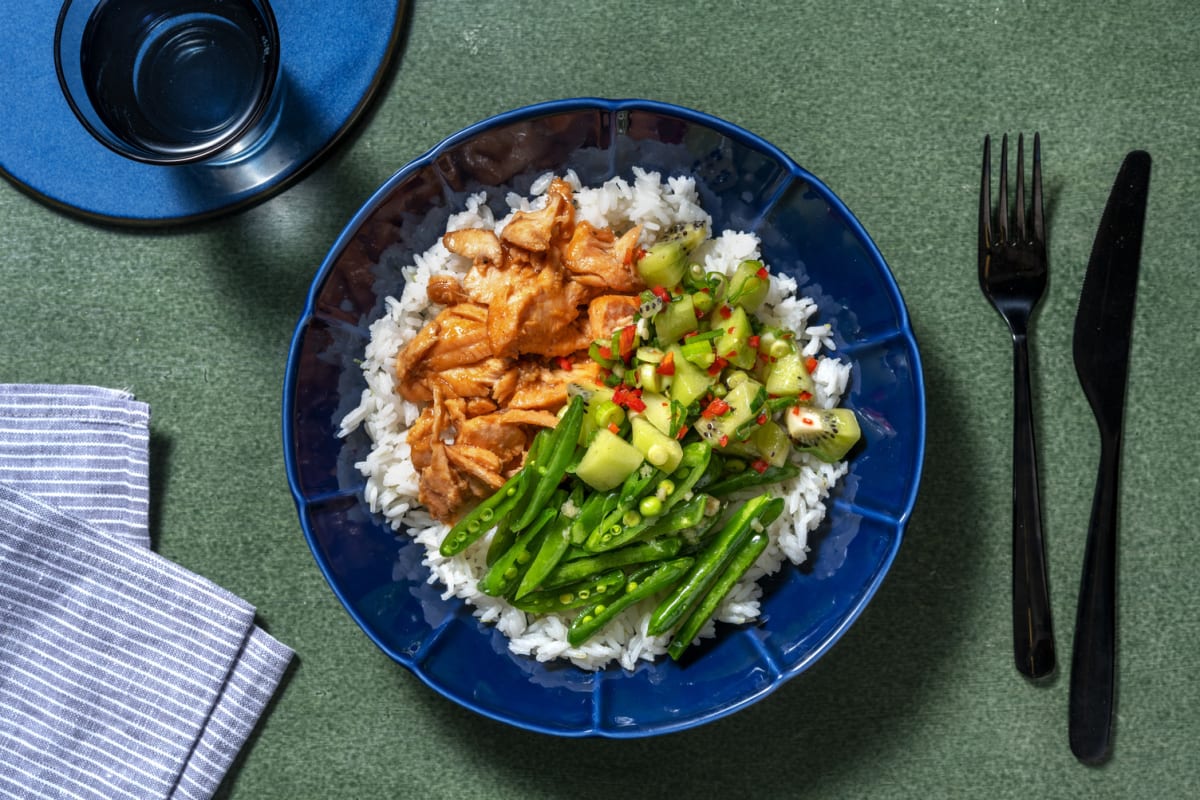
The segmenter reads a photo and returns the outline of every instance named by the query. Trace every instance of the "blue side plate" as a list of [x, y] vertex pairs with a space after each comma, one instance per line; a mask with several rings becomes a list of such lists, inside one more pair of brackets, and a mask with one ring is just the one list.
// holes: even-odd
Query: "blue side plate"
[[405, 0], [277, 0], [273, 6], [280, 32], [283, 92], [281, 116], [271, 144], [249, 159], [221, 167], [157, 167], [122, 158], [92, 138], [72, 112], [59, 87], [54, 66], [54, 32], [60, 4], [57, 0], [3, 3], [0, 18], [6, 44], [0, 54], [0, 82], [6, 107], [0, 117], [0, 173], [39, 199], [62, 210], [96, 220], [128, 224], [157, 224], [196, 220], [231, 212], [284, 188], [340, 139], [362, 112], [382, 81], [388, 64], [399, 43], [405, 8]]

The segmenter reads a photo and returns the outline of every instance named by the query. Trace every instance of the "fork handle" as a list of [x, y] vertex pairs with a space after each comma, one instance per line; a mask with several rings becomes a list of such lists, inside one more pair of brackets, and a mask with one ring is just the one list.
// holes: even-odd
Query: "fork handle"
[[1082, 763], [1101, 764], [1109, 755], [1115, 684], [1116, 577], [1120, 435], [1110, 435], [1102, 439], [1101, 458], [1087, 538], [1082, 580], [1078, 604], [1069, 696], [1069, 740], [1072, 751]]
[[1013, 455], [1013, 569], [1012, 577], [1014, 653], [1016, 667], [1020, 673], [1031, 679], [1043, 678], [1055, 670], [1055, 653], [1042, 528], [1037, 460], [1033, 422], [1027, 341], [1025, 335], [1014, 335], [1014, 393], [1015, 401]]

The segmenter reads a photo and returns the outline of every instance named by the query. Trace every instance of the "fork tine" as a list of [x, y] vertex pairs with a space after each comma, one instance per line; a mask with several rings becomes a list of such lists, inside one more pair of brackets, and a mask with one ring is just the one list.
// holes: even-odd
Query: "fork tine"
[[1035, 243], [1044, 246], [1045, 242], [1045, 236], [1043, 212], [1042, 181], [1040, 134], [1036, 131], [1034, 136], [1033, 153], [1032, 180], [1033, 181], [1032, 194], [1033, 236]]
[[981, 183], [979, 229], [979, 241], [981, 249], [989, 247], [992, 239], [991, 224], [992, 211], [991, 206], [991, 177], [990, 162], [991, 158], [990, 135], [985, 135], [983, 151], [983, 161]]
[[1013, 214], [1016, 231], [1016, 241], [1026, 242], [1026, 214], [1024, 179], [1024, 167], [1023, 134], [1019, 134], [1017, 148], [1015, 200]]
[[1008, 233], [1008, 177], [1007, 173], [1008, 151], [1008, 136], [1004, 133], [1002, 140], [1000, 162], [999, 185], [997, 203], [997, 219], [998, 239], [1002, 242], [1007, 242], [1009, 238]]

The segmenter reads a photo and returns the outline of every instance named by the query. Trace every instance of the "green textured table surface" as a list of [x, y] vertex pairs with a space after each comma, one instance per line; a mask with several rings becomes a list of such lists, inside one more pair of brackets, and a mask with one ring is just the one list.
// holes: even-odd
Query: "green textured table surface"
[[[256, 604], [263, 626], [298, 652], [297, 664], [221, 792], [229, 798], [578, 798], [623, 796], [804, 797], [1200, 797], [1200, 696], [1197, 604], [1200, 498], [1194, 413], [1200, 394], [1196, 199], [1200, 194], [1200, 18], [1193, 0], [1058, 2], [996, 0], [837, 2], [439, 2], [415, 1], [388, 85], [353, 135], [298, 185], [240, 214], [204, 224], [150, 232], [89, 224], [41, 205], [7, 183], [0, 186], [0, 382], [86, 382], [132, 389], [153, 408], [155, 549]], [[765, 700], [717, 723], [648, 741], [560, 740], [507, 728], [445, 701], [377, 650], [340, 607], [309, 556], [286, 485], [279, 422], [285, 353], [311, 277], [345, 222], [380, 182], [442, 138], [493, 113], [538, 101], [581, 95], [655, 98], [712, 113], [768, 138], [822, 179], [853, 209], [889, 261], [910, 310], [926, 368], [929, 420], [926, 468], [916, 511], [893, 569], [872, 604], [828, 656]], [[1010, 638], [1010, 521], [1011, 351], [1007, 331], [978, 291], [975, 252], [978, 175], [983, 134], [1042, 132], [1052, 279], [1034, 324], [1032, 361], [1051, 589], [1062, 666], [1068, 664], [1084, 541], [1099, 450], [1097, 431], [1073, 371], [1070, 338], [1079, 289], [1104, 201], [1124, 153], [1146, 148], [1155, 161], [1133, 340], [1121, 504], [1117, 734], [1112, 761], [1100, 769], [1080, 766], [1067, 748], [1067, 669], [1044, 685], [1028, 685], [1013, 668]]]

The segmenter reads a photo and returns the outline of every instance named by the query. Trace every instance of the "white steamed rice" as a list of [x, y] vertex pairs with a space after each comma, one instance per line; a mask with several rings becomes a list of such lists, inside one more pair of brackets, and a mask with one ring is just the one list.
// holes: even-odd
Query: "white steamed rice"
[[[401, 398], [394, 387], [393, 356], [442, 308], [429, 303], [426, 290], [430, 276], [446, 273], [464, 276], [471, 265], [469, 260], [450, 253], [439, 241], [402, 270], [406, 283], [401, 298], [387, 297], [384, 315], [373, 324], [362, 367], [367, 386], [357, 407], [344, 416], [339, 435], [345, 436], [361, 426], [374, 444], [365, 460], [355, 465], [366, 478], [365, 501], [397, 530], [405, 530], [424, 548], [430, 583], [443, 585], [442, 599], [463, 598], [482, 622], [495, 625], [508, 638], [511, 651], [541, 660], [564, 659], [583, 669], [595, 671], [615, 661], [628, 670], [665, 654], [669, 636], [647, 636], [646, 629], [653, 600], [631, 607], [581, 647], [570, 647], [566, 635], [569, 618], [553, 614], [536, 618], [476, 589], [484, 570], [485, 545], [476, 545], [452, 559], [441, 556], [438, 549], [449, 527], [436, 521], [418, 504], [418, 475], [411, 464], [405, 433], [420, 415], [420, 407]], [[806, 559], [808, 535], [824, 518], [829, 491], [848, 469], [846, 463], [828, 464], [795, 451], [792, 458], [801, 468], [800, 474], [773, 491], [785, 499], [785, 511], [769, 528], [773, 542], [719, 607], [716, 620], [740, 625], [759, 616], [760, 577], [777, 572], [785, 561], [798, 565]], [[621, 231], [638, 222], [644, 226], [644, 243], [653, 241], [658, 232], [681, 222], [712, 221], [700, 206], [694, 182], [691, 178], [661, 178], [658, 173], [635, 170], [633, 183], [617, 177], [598, 187], [582, 187], [574, 172], [563, 176], [576, 189], [577, 219]], [[796, 331], [805, 355], [823, 356], [813, 377], [817, 388], [815, 402], [824, 407], [836, 407], [848, 382], [850, 367], [825, 353], [833, 348], [829, 325], [811, 324], [817, 306], [811, 299], [796, 296], [797, 284], [786, 274], [772, 272], [771, 291], [757, 314], [762, 321]], [[758, 237], [747, 232], [723, 231], [694, 254], [707, 270], [730, 274], [743, 259], [761, 257]], [[447, 230], [480, 227], [501, 230], [509, 217], [496, 220], [482, 193], [469, 198], [466, 209], [448, 219]], [[511, 212], [539, 207], [552, 177], [549, 173], [534, 183], [530, 199], [511, 193], [505, 198]], [[714, 636], [715, 627], [710, 621], [700, 637]]]

